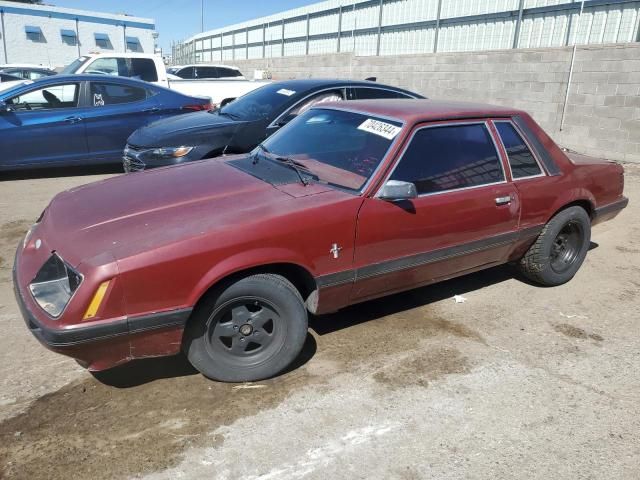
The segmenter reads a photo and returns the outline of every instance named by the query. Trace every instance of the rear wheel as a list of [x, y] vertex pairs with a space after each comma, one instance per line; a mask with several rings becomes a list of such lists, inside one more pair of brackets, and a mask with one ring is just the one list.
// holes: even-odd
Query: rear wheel
[[302, 349], [307, 333], [307, 312], [300, 294], [291, 283], [281, 276], [269, 274], [260, 274], [247, 277], [225, 286], [208, 296], [198, 307], [185, 332], [184, 348], [191, 364], [207, 377], [217, 380], [230, 382], [253, 381], [270, 377], [278, 374], [293, 362]]
[[519, 266], [523, 274], [531, 280], [546, 286], [556, 286], [567, 282], [574, 276], [584, 261], [590, 244], [591, 222], [587, 213], [582, 207], [574, 206], [566, 209], [555, 215], [546, 225], [536, 241], [520, 261]]

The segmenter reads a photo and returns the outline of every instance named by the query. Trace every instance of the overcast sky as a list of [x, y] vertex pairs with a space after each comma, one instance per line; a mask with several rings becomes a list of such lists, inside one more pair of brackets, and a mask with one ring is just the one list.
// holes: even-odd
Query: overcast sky
[[[199, 32], [201, 23], [201, 0], [45, 0], [44, 3], [57, 6], [110, 13], [126, 13], [130, 15], [156, 19], [156, 30], [160, 35], [158, 41], [164, 51], [169, 52], [172, 41], [179, 41]], [[204, 0], [204, 22], [205, 30], [213, 29], [317, 2], [319, 0]]]

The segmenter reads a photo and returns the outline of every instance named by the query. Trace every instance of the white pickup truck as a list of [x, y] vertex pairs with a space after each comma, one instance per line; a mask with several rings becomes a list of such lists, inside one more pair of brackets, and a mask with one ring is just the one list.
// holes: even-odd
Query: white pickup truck
[[182, 79], [168, 73], [162, 59], [159, 55], [153, 55], [137, 53], [93, 53], [79, 57], [60, 73], [67, 74], [99, 74], [130, 77], [157, 84], [173, 89], [187, 95], [210, 97], [213, 107], [228, 102], [268, 83], [268, 81], [254, 81], [239, 79], [230, 80], [208, 79]]

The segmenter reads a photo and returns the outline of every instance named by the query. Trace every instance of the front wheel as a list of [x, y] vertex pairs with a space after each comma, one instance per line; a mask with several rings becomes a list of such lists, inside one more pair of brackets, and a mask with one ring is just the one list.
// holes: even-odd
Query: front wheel
[[258, 274], [241, 279], [211, 293], [197, 308], [185, 331], [184, 349], [191, 364], [203, 374], [212, 379], [229, 382], [257, 381], [277, 375], [293, 362], [303, 347], [307, 333], [307, 312], [300, 294], [292, 284], [283, 277], [270, 274]]
[[582, 264], [585, 258], [590, 245], [591, 223], [589, 216], [583, 208], [575, 206], [566, 209], [555, 215], [546, 225], [534, 244], [530, 248], [519, 263], [519, 268], [524, 275], [531, 280], [546, 286], [556, 286], [567, 282], [574, 276]]

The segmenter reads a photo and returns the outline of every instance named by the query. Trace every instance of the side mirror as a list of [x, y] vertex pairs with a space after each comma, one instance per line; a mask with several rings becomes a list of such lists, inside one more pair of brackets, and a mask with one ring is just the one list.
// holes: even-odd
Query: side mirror
[[12, 106], [11, 106], [4, 101], [2, 100], [0, 100], [0, 113], [9, 112], [13, 111], [13, 110]]
[[418, 196], [415, 184], [408, 182], [393, 180], [388, 180], [380, 192], [379, 198], [389, 201], [400, 201], [414, 199]]

